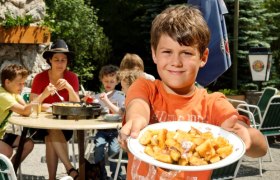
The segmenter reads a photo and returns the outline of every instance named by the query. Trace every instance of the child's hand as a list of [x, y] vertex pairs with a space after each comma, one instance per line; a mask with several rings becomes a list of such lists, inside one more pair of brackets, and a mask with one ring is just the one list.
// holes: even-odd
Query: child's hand
[[107, 93], [104, 92], [100, 94], [99, 99], [104, 102], [105, 102], [105, 103], [109, 101], [107, 94]]
[[238, 119], [236, 115], [234, 115], [222, 123], [221, 127], [228, 131], [232, 132], [238, 135], [244, 142], [247, 150], [251, 147], [252, 141], [249, 133], [248, 128], [246, 124], [240, 121], [238, 121]]
[[119, 143], [123, 149], [128, 150], [126, 141], [129, 136], [133, 138], [137, 138], [140, 132], [146, 125], [147, 124], [143, 124], [143, 121], [131, 120], [132, 121], [128, 121], [121, 129], [119, 133], [118, 139]]

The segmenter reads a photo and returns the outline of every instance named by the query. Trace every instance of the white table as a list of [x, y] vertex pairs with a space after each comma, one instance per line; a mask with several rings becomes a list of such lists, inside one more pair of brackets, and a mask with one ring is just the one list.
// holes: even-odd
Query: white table
[[84, 150], [84, 130], [95, 129], [113, 129], [121, 126], [121, 122], [114, 122], [106, 121], [101, 117], [93, 119], [81, 119], [77, 120], [73, 119], [62, 119], [64, 120], [56, 119], [51, 113], [41, 112], [38, 118], [30, 117], [25, 117], [17, 114], [13, 114], [8, 121], [13, 124], [18, 125], [25, 127], [22, 133], [17, 155], [14, 167], [16, 172], [17, 171], [19, 164], [23, 146], [24, 139], [26, 138], [27, 128], [51, 129], [72, 130], [77, 130], [78, 139], [79, 157], [79, 165], [80, 173], [79, 177], [81, 180], [85, 180], [85, 173]]

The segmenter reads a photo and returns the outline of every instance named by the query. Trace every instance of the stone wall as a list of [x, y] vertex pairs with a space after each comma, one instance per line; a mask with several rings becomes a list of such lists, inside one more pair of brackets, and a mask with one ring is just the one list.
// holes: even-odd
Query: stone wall
[[[48, 44], [6, 44], [0, 43], [0, 71], [4, 67], [10, 64], [14, 64], [14, 63], [22, 65], [30, 71], [30, 74], [26, 83], [26, 87], [30, 87], [31, 81], [35, 75], [45, 69], [49, 68], [49, 66], [46, 62], [41, 55], [44, 50], [48, 47]], [[14, 17], [18, 16], [31, 15], [34, 23], [31, 24], [34, 25], [39, 24], [43, 19], [45, 15], [45, 4], [44, 0], [0, 0], [0, 22], [5, 18], [5, 13], [9, 12]]]

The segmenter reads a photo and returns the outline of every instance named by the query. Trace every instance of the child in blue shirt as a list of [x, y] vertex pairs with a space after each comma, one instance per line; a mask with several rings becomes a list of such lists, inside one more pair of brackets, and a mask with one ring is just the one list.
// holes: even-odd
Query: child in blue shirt
[[[95, 97], [99, 102], [103, 108], [107, 108], [112, 113], [118, 113], [106, 105], [107, 100], [108, 100], [116, 105], [120, 106], [124, 106], [125, 96], [121, 91], [115, 90], [116, 85], [119, 83], [118, 77], [118, 73], [119, 67], [112, 65], [107, 65], [102, 67], [99, 73], [99, 78], [104, 88], [105, 92], [96, 95]], [[98, 130], [95, 137], [95, 144], [94, 153], [95, 163], [101, 163], [101, 171], [102, 179], [106, 179], [107, 175], [105, 167], [105, 147], [108, 143], [108, 156], [112, 155], [119, 152], [120, 148], [119, 144], [117, 139], [118, 133], [117, 129], [108, 129], [104, 130]], [[115, 172], [116, 168], [116, 163], [110, 162], [111, 177], [114, 177]]]

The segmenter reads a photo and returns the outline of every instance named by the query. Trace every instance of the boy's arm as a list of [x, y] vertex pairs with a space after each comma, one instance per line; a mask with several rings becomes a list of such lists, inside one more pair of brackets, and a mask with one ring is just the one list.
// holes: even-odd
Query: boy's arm
[[134, 138], [136, 138], [141, 130], [149, 124], [150, 116], [150, 109], [149, 104], [145, 101], [141, 99], [133, 99], [126, 107], [126, 123], [122, 128], [120, 134], [119, 140], [123, 148], [127, 149], [124, 137], [126, 137], [130, 136]]
[[246, 154], [247, 156], [255, 158], [263, 156], [266, 154], [268, 148], [264, 135], [258, 130], [249, 126], [243, 122], [238, 120], [237, 116], [233, 115], [233, 116], [222, 123], [221, 127], [236, 134], [240, 137], [241, 137], [244, 142], [246, 146]]
[[23, 105], [19, 103], [15, 103], [10, 109], [11, 111], [12, 109], [12, 111], [25, 116], [29, 116], [31, 114], [31, 110], [32, 106], [31, 104]]
[[123, 112], [120, 107], [117, 106], [111, 102], [108, 98], [107, 94], [105, 93], [101, 93], [99, 97], [100, 100], [114, 113], [116, 113], [122, 115], [123, 115]]

